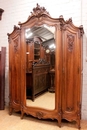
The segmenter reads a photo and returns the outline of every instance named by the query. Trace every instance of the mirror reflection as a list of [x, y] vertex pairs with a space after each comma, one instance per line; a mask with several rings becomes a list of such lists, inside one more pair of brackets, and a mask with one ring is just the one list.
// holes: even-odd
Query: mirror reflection
[[46, 25], [45, 25], [37, 27], [35, 26], [31, 28], [29, 28], [25, 30], [26, 44], [26, 102], [27, 106], [31, 106], [43, 108], [48, 109], [55, 109], [55, 46], [55, 29], [54, 27], [50, 27]]

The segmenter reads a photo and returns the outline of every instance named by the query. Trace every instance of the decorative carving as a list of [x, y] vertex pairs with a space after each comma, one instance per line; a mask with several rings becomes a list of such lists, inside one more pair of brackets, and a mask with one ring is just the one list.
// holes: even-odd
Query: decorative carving
[[73, 111], [73, 107], [67, 107], [66, 110], [70, 112], [71, 111]]
[[18, 50], [18, 39], [15, 39], [14, 42], [14, 48], [15, 54]]
[[36, 115], [37, 118], [39, 119], [43, 118], [43, 113], [41, 112], [37, 112]]
[[[81, 66], [80, 61], [82, 61], [81, 56], [77, 61], [77, 57], [82, 54], [81, 53], [82, 48], [81, 50], [82, 39], [81, 35], [83, 34], [83, 30], [82, 26], [78, 28], [78, 27], [74, 26], [71, 18], [67, 21], [64, 20], [62, 15], [60, 18], [51, 18], [48, 13], [44, 7], [40, 7], [37, 3], [37, 7], [33, 9], [32, 13], [28, 20], [23, 23], [19, 24], [21, 30], [17, 30], [15, 26], [13, 31], [9, 36], [9, 37], [11, 44], [9, 47], [10, 53], [9, 58], [10, 62], [10, 68], [14, 63], [14, 68], [10, 70], [10, 83], [9, 81], [10, 87], [10, 95], [11, 93], [10, 102], [10, 112], [13, 109], [17, 111], [21, 111], [22, 116], [22, 118], [24, 113], [31, 115], [40, 119], [57, 119], [58, 121], [59, 126], [61, 126], [61, 122], [63, 118], [69, 121], [76, 121], [78, 125], [78, 129], [80, 126], [80, 117], [81, 113], [80, 102], [81, 93], [80, 92], [81, 82], [81, 78], [78, 78], [82, 75], [79, 72], [77, 76], [77, 74], [78, 64], [81, 70]], [[30, 106], [27, 106], [26, 101], [26, 96], [28, 96], [26, 93], [29, 84], [29, 92], [31, 93], [29, 96], [34, 102], [35, 96], [38, 96], [44, 92], [47, 91], [50, 85], [49, 81], [50, 79], [49, 75], [49, 71], [45, 72], [49, 69], [50, 71], [50, 64], [44, 64], [43, 60], [41, 60], [37, 63], [32, 63], [35, 61], [34, 57], [35, 56], [31, 54], [34, 53], [33, 46], [28, 46], [28, 49], [26, 49], [25, 38], [25, 28], [26, 30], [28, 26], [30, 28], [39, 26], [37, 27], [44, 25], [42, 24], [46, 24], [49, 26], [54, 26], [55, 28], [55, 42], [56, 46], [55, 55], [56, 60], [55, 65], [55, 95], [56, 93], [55, 100], [55, 108], [52, 110], [37, 107]], [[27, 66], [25, 62], [26, 60], [25, 56], [26, 52], [26, 50], [28, 50], [30, 55], [28, 59], [30, 67], [32, 67], [32, 71], [28, 73], [24, 73], [26, 72], [26, 68]], [[33, 42], [32, 39], [31, 40], [27, 40], [27, 43], [29, 43], [29, 45]], [[63, 74], [62, 72], [62, 67], [66, 70]], [[16, 99], [20, 99], [18, 104]], [[14, 49], [16, 53], [17, 52], [18, 53], [14, 54]], [[20, 83], [20, 80], [24, 82]], [[14, 98], [16, 94], [17, 98]], [[67, 45], [67, 51], [66, 48], [66, 43]], [[77, 51], [73, 51], [76, 46], [75, 50]], [[15, 65], [14, 62], [14, 57], [15, 59]], [[20, 49], [21, 51], [16, 51]], [[16, 71], [11, 71], [14, 69]], [[78, 86], [77, 83], [77, 79], [78, 81]], [[43, 57], [45, 56], [41, 56], [41, 58]], [[72, 97], [72, 101], [70, 100]], [[43, 55], [43, 53], [40, 54]], [[70, 54], [67, 53], [72, 53]], [[73, 59], [74, 56], [74, 61]], [[15, 78], [15, 83], [14, 81]], [[20, 93], [21, 90], [21, 95]], [[14, 100], [14, 105], [13, 103]]]
[[70, 23], [71, 22], [72, 24], [72, 18], [68, 18], [70, 19], [66, 20], [66, 23]]
[[33, 66], [36, 66], [41, 64], [46, 65], [44, 64], [49, 65], [49, 64], [46, 60], [42, 59], [39, 59], [38, 62], [33, 62]]
[[[38, 68], [34, 70], [34, 74], [43, 73], [45, 73], [49, 71], [49, 65], [48, 68], [46, 68], [43, 66], [45, 68], [41, 69], [43, 68]], [[41, 66], [37, 66], [35, 67], [39, 67]]]
[[14, 25], [14, 31], [17, 30], [21, 29], [17, 26], [15, 25]]
[[81, 103], [79, 101], [77, 104], [78, 109], [77, 113], [77, 117], [78, 115], [80, 118], [81, 114]]
[[31, 12], [31, 16], [28, 17], [30, 17], [34, 15], [34, 16], [38, 16], [38, 17], [42, 15], [42, 14], [46, 14], [50, 16], [49, 11], [48, 13], [44, 7], [40, 7], [40, 4], [39, 6], [37, 2], [37, 7], [35, 8], [33, 8], [33, 12]]
[[58, 110], [58, 115], [61, 116], [61, 111], [62, 113], [61, 109], [60, 104]]
[[78, 28], [80, 29], [79, 32], [79, 37], [82, 37], [84, 33], [83, 26], [82, 25]]
[[68, 41], [68, 50], [71, 51], [73, 50], [74, 40], [74, 36], [69, 34], [67, 35]]
[[4, 11], [4, 10], [0, 8], [0, 19], [1, 21], [2, 14]]

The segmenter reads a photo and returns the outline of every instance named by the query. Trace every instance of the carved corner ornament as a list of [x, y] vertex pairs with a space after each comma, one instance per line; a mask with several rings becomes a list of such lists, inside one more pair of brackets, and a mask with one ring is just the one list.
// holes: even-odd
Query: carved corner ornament
[[2, 13], [4, 12], [4, 10], [0, 8], [0, 21], [2, 17]]

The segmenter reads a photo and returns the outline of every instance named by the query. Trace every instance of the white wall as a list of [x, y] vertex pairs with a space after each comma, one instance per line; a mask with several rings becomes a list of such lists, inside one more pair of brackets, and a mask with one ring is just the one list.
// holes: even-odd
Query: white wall
[[8, 65], [9, 67], [8, 60], [8, 51], [9, 53], [8, 46], [8, 40], [7, 33], [11, 33], [13, 30], [13, 26], [18, 24], [19, 21], [22, 22], [26, 21], [31, 12], [34, 7], [36, 7], [36, 3], [37, 3], [41, 6], [44, 6], [50, 14], [52, 17], [57, 18], [61, 15], [63, 15], [64, 19], [66, 20], [72, 17], [72, 18], [74, 25], [78, 26], [83, 25], [84, 29], [83, 46], [83, 81], [82, 98], [82, 119], [87, 119], [87, 86], [86, 88], [87, 84], [87, 64], [86, 60], [87, 54], [87, 0], [51, 0], [4, 0], [2, 1], [0, 0], [0, 8], [4, 9], [4, 12], [2, 16], [2, 20], [0, 22], [0, 46], [5, 46], [7, 47], [6, 60], [6, 78], [5, 95], [5, 99], [6, 105], [8, 105], [9, 99], [9, 90], [8, 69]]

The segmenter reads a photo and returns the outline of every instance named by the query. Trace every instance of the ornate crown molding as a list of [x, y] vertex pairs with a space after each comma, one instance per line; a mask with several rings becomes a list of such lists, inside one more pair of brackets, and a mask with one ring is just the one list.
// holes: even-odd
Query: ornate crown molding
[[28, 17], [34, 16], [38, 16], [38, 17], [43, 14], [46, 14], [50, 16], [49, 12], [46, 11], [45, 7], [40, 7], [40, 6], [37, 2], [36, 8], [33, 8], [33, 12], [31, 12], [31, 16]]

